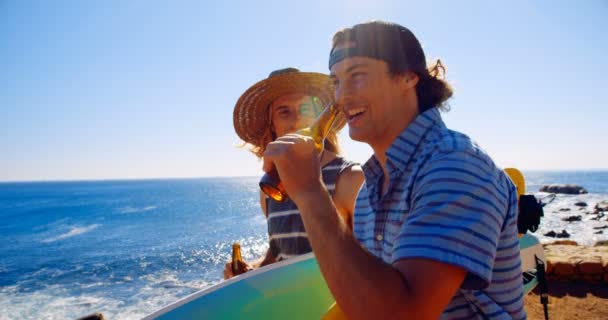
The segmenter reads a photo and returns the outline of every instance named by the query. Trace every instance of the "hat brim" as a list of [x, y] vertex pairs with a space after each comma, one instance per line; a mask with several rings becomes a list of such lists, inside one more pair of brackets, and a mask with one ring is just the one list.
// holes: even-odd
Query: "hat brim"
[[[268, 78], [258, 82], [245, 91], [238, 100], [235, 106], [233, 116], [234, 127], [237, 134], [242, 140], [248, 143], [255, 144], [268, 128], [269, 123], [268, 108], [273, 101], [282, 96], [289, 94], [300, 93], [316, 97], [320, 100], [324, 108], [333, 101], [334, 90], [331, 78], [324, 74], [311, 72], [290, 72]], [[342, 116], [341, 120], [333, 126], [333, 131], [339, 131], [346, 123]]]

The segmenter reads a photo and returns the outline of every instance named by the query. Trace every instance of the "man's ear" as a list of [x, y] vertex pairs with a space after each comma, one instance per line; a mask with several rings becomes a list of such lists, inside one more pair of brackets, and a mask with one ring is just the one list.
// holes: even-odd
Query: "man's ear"
[[414, 89], [417, 84], [419, 80], [419, 78], [417, 74], [413, 72], [407, 72], [401, 77], [403, 77], [402, 80], [404, 84], [406, 89]]

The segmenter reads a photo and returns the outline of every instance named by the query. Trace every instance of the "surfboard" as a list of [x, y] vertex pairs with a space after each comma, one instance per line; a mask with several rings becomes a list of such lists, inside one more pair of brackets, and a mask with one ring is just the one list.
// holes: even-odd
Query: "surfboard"
[[516, 188], [518, 193], [518, 197], [526, 193], [526, 190], [525, 179], [522, 172], [516, 168], [505, 168], [504, 171], [509, 177], [512, 181]]
[[522, 275], [524, 283], [524, 294], [529, 293], [538, 284], [538, 280], [536, 276], [538, 263], [540, 262], [546, 271], [546, 261], [544, 253], [544, 249], [538, 238], [535, 237], [529, 234], [524, 234], [520, 239], [520, 251], [522, 270]]
[[309, 253], [254, 270], [227, 280], [209, 288], [202, 290], [175, 302], [145, 317], [144, 319], [320, 319], [322, 315], [326, 313], [334, 300], [322, 276], [313, 253]]
[[[331, 308], [335, 301], [328, 288], [322, 276], [313, 252], [283, 261], [246, 273], [197, 292], [173, 303], [145, 317], [144, 319], [282, 319], [341, 319], [341, 313]], [[526, 294], [538, 284], [535, 275], [537, 258], [544, 262], [544, 253], [543, 248], [537, 238], [526, 233], [520, 239], [520, 246], [522, 262], [522, 278]]]

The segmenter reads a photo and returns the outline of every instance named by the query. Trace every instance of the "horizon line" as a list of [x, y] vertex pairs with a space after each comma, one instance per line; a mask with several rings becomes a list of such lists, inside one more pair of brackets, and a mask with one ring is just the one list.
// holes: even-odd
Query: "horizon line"
[[[115, 177], [107, 178], [64, 178], [66, 179], [58, 178], [42, 179], [36, 180], [32, 179], [16, 180], [0, 180], [0, 183], [46, 183], [69, 182], [81, 182], [128, 181], [162, 180], [185, 180], [208, 179], [235, 178], [253, 178], [262, 176], [253, 175], [249, 176], [197, 176], [181, 177], [177, 176], [171, 177], [128, 177], [119, 178]], [[576, 171], [581, 172], [608, 172], [608, 168], [573, 169], [518, 169], [524, 172], [572, 172]]]

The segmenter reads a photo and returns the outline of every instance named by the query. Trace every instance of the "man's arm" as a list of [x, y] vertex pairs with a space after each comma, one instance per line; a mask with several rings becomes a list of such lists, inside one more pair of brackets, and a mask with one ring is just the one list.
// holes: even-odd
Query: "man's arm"
[[265, 154], [269, 164], [265, 166], [265, 170], [269, 170], [273, 161], [289, 194], [299, 208], [314, 252], [327, 283], [338, 303], [347, 316], [352, 319], [387, 318], [434, 319], [439, 317], [452, 298], [464, 279], [466, 272], [462, 268], [425, 259], [404, 259], [391, 266], [370, 255], [354, 238], [348, 227], [341, 221], [336, 208], [320, 177], [320, 170], [314, 145], [310, 138], [294, 135], [287, 135], [269, 144]]
[[461, 284], [466, 273], [462, 268], [426, 259], [405, 259], [397, 262], [393, 265], [388, 265], [366, 252], [353, 237], [346, 226], [337, 218], [337, 212], [328, 195], [323, 189], [319, 188], [319, 193], [308, 193], [297, 200], [313, 250], [318, 260], [322, 272], [336, 300], [348, 318], [357, 319], [383, 318], [416, 319], [437, 319], [448, 304]]

